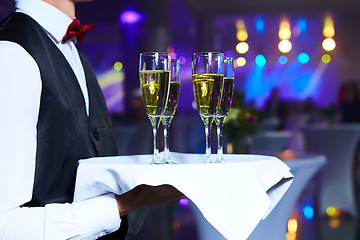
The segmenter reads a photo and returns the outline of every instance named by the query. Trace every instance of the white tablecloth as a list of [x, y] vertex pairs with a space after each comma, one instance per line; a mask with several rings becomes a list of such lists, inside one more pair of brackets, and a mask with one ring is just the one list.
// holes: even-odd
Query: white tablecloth
[[79, 161], [74, 198], [75, 202], [95, 197], [110, 192], [121, 194], [126, 192], [141, 184], [156, 185], [168, 184], [175, 187], [194, 203], [208, 221], [226, 238], [241, 240], [247, 238], [262, 219], [268, 215], [290, 186], [293, 177], [288, 168], [283, 162], [274, 157], [255, 155], [224, 155], [226, 163], [216, 164], [204, 164], [204, 155], [198, 154], [189, 154], [171, 153], [173, 160], [181, 164], [159, 165], [149, 165], [152, 155], [142, 155], [94, 158]]

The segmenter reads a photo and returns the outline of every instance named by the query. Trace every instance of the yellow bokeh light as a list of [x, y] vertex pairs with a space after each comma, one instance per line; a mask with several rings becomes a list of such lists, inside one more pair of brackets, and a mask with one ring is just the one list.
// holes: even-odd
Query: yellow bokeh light
[[236, 35], [238, 40], [241, 41], [246, 41], [248, 38], [248, 32], [247, 34], [246, 30], [240, 30], [236, 33], [238, 34]]
[[336, 208], [331, 206], [327, 208], [326, 211], [327, 215], [330, 217], [334, 217], [336, 213]]
[[246, 59], [244, 57], [240, 57], [236, 59], [236, 64], [241, 67], [245, 65], [246, 63]]
[[335, 40], [331, 38], [327, 38], [323, 40], [322, 45], [323, 49], [327, 51], [331, 51], [335, 49], [336, 45], [335, 41], [333, 41]]
[[280, 29], [285, 28], [290, 29], [290, 25], [289, 20], [285, 17], [283, 18], [282, 19], [280, 23]]
[[288, 222], [288, 232], [291, 233], [296, 233], [297, 231], [298, 224], [296, 219], [290, 219]]
[[331, 56], [328, 54], [324, 54], [321, 59], [322, 62], [326, 64], [330, 62], [331, 60]]
[[226, 147], [227, 145], [227, 153], [231, 154], [232, 152], [233, 154], [233, 147], [232, 143], [227, 143]]
[[331, 16], [326, 16], [324, 19], [323, 35], [328, 38], [330, 38], [334, 37], [335, 33], [334, 24], [334, 22]]
[[113, 67], [114, 67], [115, 70], [118, 71], [122, 70], [123, 66], [124, 65], [120, 62], [115, 62]]
[[328, 223], [331, 228], [335, 229], [339, 227], [340, 225], [341, 224], [339, 219], [330, 219]]
[[335, 33], [335, 29], [331, 26], [325, 26], [323, 29], [323, 35], [328, 38], [330, 38], [334, 37]]
[[296, 240], [296, 238], [297, 234], [295, 233], [288, 233], [290, 232], [286, 233], [286, 240]]
[[290, 39], [291, 35], [291, 32], [289, 20], [287, 18], [283, 18], [280, 23], [278, 35], [281, 40], [286, 40]]
[[330, 27], [328, 26], [333, 27], [334, 27], [334, 22], [332, 17], [330, 16], [326, 16], [324, 19], [324, 27]]
[[292, 50], [292, 45], [290, 41], [288, 40], [283, 40], [279, 42], [278, 46], [279, 50], [283, 53], [286, 53], [290, 52], [291, 48]]
[[249, 49], [249, 45], [245, 42], [241, 42], [237, 44], [236, 47], [236, 51], [241, 54], [242, 54], [246, 53]]
[[291, 30], [288, 28], [284, 28], [280, 29], [278, 34], [280, 39], [282, 40], [286, 40], [290, 39], [291, 35]]
[[238, 30], [244, 30], [245, 28], [245, 22], [243, 20], [239, 20], [236, 22], [236, 26]]

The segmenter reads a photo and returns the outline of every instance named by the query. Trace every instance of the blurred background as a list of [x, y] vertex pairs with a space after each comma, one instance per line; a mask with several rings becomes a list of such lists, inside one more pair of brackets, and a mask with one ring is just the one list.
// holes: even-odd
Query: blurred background
[[[355, 123], [360, 121], [360, 98], [358, 94], [360, 81], [360, 0], [309, 0], [297, 1], [275, 0], [271, 1], [261, 0], [243, 1], [231, 0], [98, 0], [96, 1], [77, 4], [77, 16], [83, 24], [96, 23], [96, 28], [89, 33], [79, 47], [85, 51], [91, 61], [104, 95], [113, 121], [120, 155], [152, 153], [152, 137], [151, 126], [142, 104], [138, 72], [139, 53], [146, 51], [168, 51], [173, 58], [179, 58], [181, 65], [181, 86], [178, 109], [170, 129], [170, 151], [197, 153], [205, 153], [205, 138], [203, 124], [197, 112], [193, 94], [191, 75], [191, 60], [193, 52], [202, 51], [217, 51], [235, 59], [235, 91], [233, 108], [243, 108], [243, 115], [236, 120], [245, 123], [232, 125], [230, 120], [225, 126], [225, 152], [248, 153], [270, 153], [261, 148], [257, 149], [253, 142], [256, 136], [269, 131], [285, 133], [290, 137], [279, 147], [267, 151], [278, 151], [282, 150], [303, 151], [308, 150], [301, 129], [311, 124], [320, 125]], [[175, 209], [159, 210], [163, 216], [171, 218], [171, 226], [159, 230], [166, 237], [160, 238], [157, 231], [157, 239], [196, 239], [197, 235], [189, 209], [181, 207]], [[313, 219], [314, 213], [310, 216], [302, 214], [305, 205], [316, 211], [316, 206], [314, 194], [314, 189], [310, 187], [299, 199], [292, 215], [301, 222], [303, 227], [296, 239], [331, 239], [322, 237], [318, 227], [324, 222]], [[278, 113], [276, 122], [269, 120], [269, 103], [272, 98], [279, 100], [284, 108]], [[10, 0], [1, 0], [0, 9], [0, 19], [4, 19], [14, 8], [14, 2]], [[213, 144], [213, 152], [215, 152], [216, 136], [214, 131]], [[360, 239], [355, 233], [352, 238], [333, 238], [336, 239]], [[148, 231], [145, 237], [138, 239], [153, 239]], [[166, 235], [169, 229], [176, 230], [171, 236]], [[240, 139], [240, 148], [235, 147], [236, 139]], [[232, 132], [241, 132], [237, 136]]]

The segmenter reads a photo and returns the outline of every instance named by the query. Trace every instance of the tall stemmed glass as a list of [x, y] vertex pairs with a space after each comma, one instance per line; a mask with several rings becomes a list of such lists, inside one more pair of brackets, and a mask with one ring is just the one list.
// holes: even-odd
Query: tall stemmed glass
[[222, 137], [223, 133], [222, 130], [224, 121], [226, 117], [231, 106], [233, 94], [234, 86], [234, 71], [233, 58], [225, 57], [224, 62], [224, 82], [221, 100], [216, 113], [215, 117], [215, 121], [217, 126], [218, 144], [217, 153], [217, 157], [216, 162], [220, 163], [224, 162], [223, 153], [223, 142]]
[[180, 63], [178, 59], [171, 59], [171, 73], [170, 88], [168, 100], [166, 108], [162, 116], [162, 122], [164, 129], [164, 156], [162, 161], [165, 163], [170, 164], [174, 163], [171, 159], [169, 151], [169, 131], [168, 131], [172, 120], [174, 116], [178, 103], [179, 94], [180, 90]]
[[169, 94], [170, 82], [170, 71], [171, 61], [170, 54], [163, 52], [148, 52], [146, 53], [141, 53], [140, 56], [139, 70], [141, 90], [142, 92], [142, 97], [146, 112], [151, 122], [153, 130], [154, 144], [154, 150], [153, 155], [152, 164], [157, 164], [162, 163], [159, 153], [159, 144], [157, 134], [158, 129], [162, 114], [163, 114], [165, 109]]
[[193, 54], [192, 63], [192, 70], [193, 88], [197, 109], [203, 122], [205, 126], [206, 144], [206, 161], [208, 164], [211, 160], [211, 150], [210, 133], [211, 127], [216, 111], [218, 105], [221, 97], [221, 93], [223, 86], [223, 71], [224, 57], [223, 53], [213, 52], [198, 52]]

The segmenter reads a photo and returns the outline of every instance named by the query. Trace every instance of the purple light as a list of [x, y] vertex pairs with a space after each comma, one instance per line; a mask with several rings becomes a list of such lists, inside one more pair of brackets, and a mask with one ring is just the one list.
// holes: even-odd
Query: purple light
[[138, 22], [142, 20], [142, 15], [139, 13], [131, 10], [127, 10], [120, 14], [120, 21], [123, 23], [128, 23], [130, 24]]
[[179, 59], [181, 65], [185, 64], [186, 60], [187, 59], [183, 56], [180, 56]]
[[179, 205], [182, 206], [188, 206], [189, 202], [188, 203], [188, 199], [184, 198], [181, 198], [180, 202], [179, 200]]

